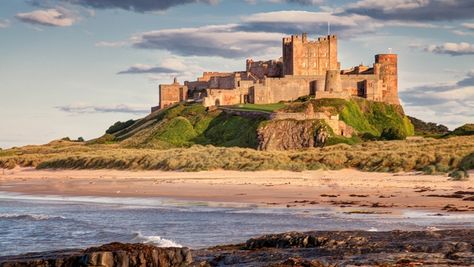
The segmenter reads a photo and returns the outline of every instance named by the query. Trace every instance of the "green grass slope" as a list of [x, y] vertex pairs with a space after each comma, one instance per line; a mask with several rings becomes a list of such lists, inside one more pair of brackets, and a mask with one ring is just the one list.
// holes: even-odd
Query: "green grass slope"
[[[257, 130], [265, 119], [261, 118], [250, 118], [227, 114], [219, 110], [208, 110], [200, 104], [179, 104], [169, 108], [155, 112], [139, 120], [123, 122], [117, 122], [108, 129], [105, 135], [88, 143], [93, 144], [111, 144], [115, 143], [124, 148], [143, 148], [166, 149], [196, 145], [210, 145], [228, 147], [234, 146], [239, 147], [254, 148], [258, 147]], [[333, 136], [329, 139], [328, 146], [339, 143], [354, 144], [358, 143], [363, 139], [378, 139], [382, 136], [389, 140], [392, 136], [409, 136], [414, 134], [414, 128], [410, 121], [404, 114], [400, 106], [368, 101], [361, 99], [344, 100], [340, 99], [305, 99], [301, 101], [263, 105], [249, 104], [231, 107], [240, 110], [271, 112], [277, 110], [281, 112], [303, 112], [311, 104], [316, 112], [328, 112], [334, 115], [339, 114], [341, 120], [354, 128], [358, 134], [352, 138]]]
[[339, 114], [341, 120], [355, 129], [359, 135], [369, 134], [375, 137], [380, 137], [385, 129], [396, 129], [406, 136], [410, 136], [414, 135], [414, 127], [409, 118], [405, 115], [401, 106], [387, 104], [380, 102], [375, 102], [362, 99], [352, 99], [348, 100], [340, 99], [312, 99], [307, 101], [291, 103], [283, 110], [289, 112], [303, 112], [310, 103], [313, 105], [315, 112], [328, 112], [334, 115]]
[[257, 145], [256, 130], [262, 119], [252, 119], [236, 116], [229, 115], [217, 110], [209, 111], [200, 104], [179, 104], [167, 109], [155, 112], [140, 120], [135, 121], [133, 124], [129, 121], [124, 123], [115, 123], [107, 132], [107, 134], [88, 143], [97, 144], [118, 143], [121, 147], [130, 148], [143, 148], [166, 149], [178, 147], [187, 147], [198, 144], [201, 145], [211, 145], [228, 147], [233, 146], [255, 148]]

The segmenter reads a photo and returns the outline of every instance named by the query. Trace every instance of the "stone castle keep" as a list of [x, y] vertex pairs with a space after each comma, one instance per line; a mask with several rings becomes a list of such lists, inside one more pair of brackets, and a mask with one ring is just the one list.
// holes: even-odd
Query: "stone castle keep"
[[231, 73], [221, 72], [205, 72], [195, 81], [186, 81], [181, 85], [176, 78], [173, 84], [163, 84], [159, 86], [160, 96], [160, 105], [151, 109], [154, 111], [184, 101], [202, 102], [204, 106], [232, 105], [245, 103], [264, 104], [295, 100], [299, 97], [310, 95], [317, 99], [324, 98], [344, 98], [359, 97], [382, 102], [399, 105], [398, 91], [397, 54], [379, 54], [375, 56], [375, 62], [372, 67], [361, 65], [345, 70], [341, 70], [338, 60], [337, 38], [334, 34], [314, 40], [308, 40], [307, 33], [284, 38], [282, 44], [283, 57], [278, 60], [260, 61], [246, 60], [246, 70]]

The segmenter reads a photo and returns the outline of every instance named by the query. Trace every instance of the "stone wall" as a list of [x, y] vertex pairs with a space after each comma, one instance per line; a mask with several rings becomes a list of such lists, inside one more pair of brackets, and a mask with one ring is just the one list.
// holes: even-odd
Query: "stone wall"
[[326, 79], [324, 75], [319, 76], [286, 76], [282, 78], [267, 78], [260, 84], [256, 84], [253, 91], [254, 97], [254, 103], [261, 104], [276, 103], [282, 101], [289, 101], [294, 100], [301, 96], [310, 95], [314, 95], [314, 93], [317, 89], [318, 85], [318, 81]]
[[204, 72], [202, 76], [197, 78], [197, 81], [202, 82], [209, 82], [212, 77], [223, 77], [230, 76], [234, 73], [222, 72]]
[[203, 104], [205, 107], [227, 105], [234, 105], [238, 104], [243, 103], [244, 99], [243, 100], [244, 96], [243, 93], [242, 95], [240, 90], [217, 89], [208, 89], [207, 91], [207, 95], [203, 100]]
[[246, 71], [250, 73], [255, 77], [258, 79], [262, 79], [265, 77], [281, 77], [282, 75], [283, 63], [280, 61], [273, 60], [265, 61], [253, 61], [252, 59], [248, 59], [246, 62]]

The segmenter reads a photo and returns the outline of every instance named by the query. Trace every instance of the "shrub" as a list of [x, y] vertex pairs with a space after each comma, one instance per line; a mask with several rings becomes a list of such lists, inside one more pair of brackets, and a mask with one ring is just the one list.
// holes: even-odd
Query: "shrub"
[[137, 121], [133, 120], [127, 120], [129, 121], [123, 122], [118, 121], [111, 126], [106, 130], [106, 134], [112, 134], [120, 131], [129, 127], [135, 123]]
[[467, 180], [469, 176], [467, 172], [463, 170], [458, 170], [451, 172], [449, 175], [450, 178], [451, 176], [451, 180], [456, 181], [463, 181]]
[[452, 131], [450, 135], [461, 136], [470, 135], [474, 135], [474, 124], [470, 123], [472, 124], [466, 124], [457, 128], [456, 129]]
[[396, 128], [387, 128], [382, 131], [381, 137], [386, 140], [402, 140], [406, 139], [406, 134], [401, 131], [400, 129]]
[[425, 166], [422, 171], [423, 171], [423, 173], [430, 175], [435, 174], [436, 172], [436, 166], [432, 165], [427, 165], [429, 166]]
[[474, 152], [473, 152], [463, 158], [459, 164], [459, 168], [463, 170], [469, 170], [474, 169]]

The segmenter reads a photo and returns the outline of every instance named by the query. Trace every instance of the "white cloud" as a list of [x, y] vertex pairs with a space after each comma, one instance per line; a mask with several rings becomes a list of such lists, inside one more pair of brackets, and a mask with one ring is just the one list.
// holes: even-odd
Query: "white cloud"
[[327, 33], [327, 24], [330, 23], [332, 31], [343, 37], [349, 37], [357, 35], [361, 33], [373, 32], [376, 28], [384, 26], [382, 24], [366, 16], [358, 15], [338, 15], [328, 12], [291, 11], [277, 11], [275, 12], [258, 13], [247, 17], [242, 18], [242, 22], [239, 28], [248, 31], [254, 31], [277, 32], [289, 34], [304, 32], [323, 35]]
[[278, 47], [284, 34], [276, 33], [250, 32], [238, 30], [236, 24], [229, 24], [227, 25], [213, 25], [194, 28], [188, 28], [170, 29], [147, 32], [136, 35], [132, 39], [134, 47], [145, 49], [157, 49], [166, 50], [178, 55], [187, 56], [217, 56], [231, 58], [237, 58], [249, 56], [258, 53], [267, 53], [273, 48]]
[[407, 89], [407, 90], [400, 92], [401, 99], [408, 114], [413, 115], [424, 120], [429, 120], [429, 118], [437, 118], [436, 122], [445, 124], [451, 127], [455, 127], [468, 122], [472, 123], [474, 118], [473, 116], [474, 104], [474, 69], [467, 73], [465, 77], [455, 82], [439, 84], [428, 84]]
[[323, 0], [267, 0], [267, 2], [274, 3], [295, 3], [303, 5], [316, 5], [321, 4], [325, 1]]
[[92, 113], [123, 113], [140, 114], [144, 114], [149, 113], [149, 107], [146, 105], [139, 105], [141, 104], [133, 105], [128, 104], [108, 105], [100, 105], [78, 104], [70, 104], [72, 105], [57, 106], [56, 108], [61, 111], [69, 113], [79, 114]]
[[23, 22], [33, 24], [41, 25], [45, 26], [66, 27], [71, 26], [79, 20], [79, 16], [74, 12], [70, 10], [66, 9], [62, 7], [56, 7], [56, 8], [37, 10], [31, 12], [25, 13], [17, 13], [16, 18]]
[[119, 72], [116, 74], [134, 74], [155, 73], [166, 73], [164, 74], [178, 73], [179, 71], [175, 69], [167, 67], [161, 66], [152, 66], [145, 64], [135, 64], [127, 69]]
[[424, 50], [428, 52], [431, 52], [437, 54], [447, 54], [453, 56], [470, 55], [474, 55], [474, 45], [469, 43], [463, 42], [459, 43], [446, 43], [439, 45], [431, 45], [425, 48]]
[[464, 23], [460, 25], [464, 26], [463, 27], [469, 30], [473, 30], [474, 32], [474, 23]]
[[99, 47], [106, 47], [110, 48], [115, 47], [123, 47], [130, 44], [126, 41], [119, 41], [113, 42], [105, 41], [101, 41], [94, 44], [96, 45], [94, 46]]
[[0, 19], [0, 28], [8, 28], [10, 25], [10, 21], [7, 19]]

